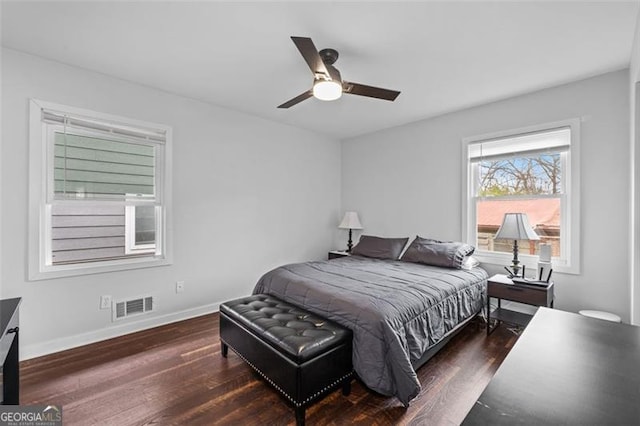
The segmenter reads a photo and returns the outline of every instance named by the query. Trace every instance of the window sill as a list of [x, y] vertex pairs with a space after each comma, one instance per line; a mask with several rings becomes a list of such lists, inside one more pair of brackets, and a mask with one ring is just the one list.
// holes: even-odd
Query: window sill
[[[483, 264], [493, 265], [499, 267], [512, 265], [513, 253], [500, 253], [481, 251], [476, 251], [472, 256]], [[575, 275], [579, 275], [580, 271], [579, 266], [568, 264], [566, 260], [562, 260], [558, 258], [552, 258], [551, 262], [555, 273], [561, 273]], [[521, 263], [519, 263], [532, 271], [537, 270], [537, 267], [539, 256], [518, 254], [518, 258]]]
[[29, 270], [29, 281], [34, 281], [76, 276], [113, 272], [144, 268], [172, 265], [172, 260], [165, 257], [158, 258], [146, 258], [124, 259], [109, 261], [91, 263], [48, 266], [39, 270], [37, 265]]

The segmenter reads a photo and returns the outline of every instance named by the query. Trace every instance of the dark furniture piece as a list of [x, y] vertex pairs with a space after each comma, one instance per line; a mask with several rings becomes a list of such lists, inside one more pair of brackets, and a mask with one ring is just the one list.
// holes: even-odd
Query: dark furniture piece
[[488, 274], [478, 267], [467, 270], [441, 267], [410, 262], [353, 255], [337, 259], [284, 265], [264, 274], [253, 289], [253, 294], [268, 294], [296, 305], [321, 317], [334, 321], [353, 332], [353, 366], [358, 377], [368, 388], [385, 396], [395, 396], [406, 407], [423, 390], [415, 370], [440, 341], [453, 333], [484, 308]]
[[253, 368], [295, 407], [296, 424], [304, 425], [306, 407], [341, 385], [345, 395], [349, 394], [353, 372], [352, 361], [352, 332], [344, 327], [268, 295], [258, 294], [220, 304], [220, 336], [222, 343], [222, 356], [226, 357], [229, 347]]
[[0, 361], [2, 364], [2, 375], [1, 380], [3, 392], [2, 395], [2, 405], [19, 405], [19, 306], [22, 298], [13, 298], [9, 299], [0, 300], [0, 327], [2, 334], [0, 340]]
[[[505, 275], [501, 274], [496, 274], [488, 279], [487, 286], [487, 335], [494, 331], [501, 321], [522, 326], [527, 326], [533, 315], [502, 308], [501, 304], [501, 300], [507, 300], [535, 306], [553, 307], [554, 291], [554, 284], [551, 282], [548, 287], [515, 283]], [[498, 308], [491, 312], [490, 301], [492, 297], [498, 299]], [[491, 327], [491, 319], [496, 320], [496, 325]]]
[[640, 358], [640, 327], [610, 322], [552, 309], [540, 308], [463, 422], [464, 425], [512, 425], [516, 424], [579, 425], [640, 425], [640, 370], [637, 365]]
[[336, 250], [334, 250], [328, 252], [328, 260], [339, 258], [346, 257], [350, 256], [350, 253], [348, 252]]

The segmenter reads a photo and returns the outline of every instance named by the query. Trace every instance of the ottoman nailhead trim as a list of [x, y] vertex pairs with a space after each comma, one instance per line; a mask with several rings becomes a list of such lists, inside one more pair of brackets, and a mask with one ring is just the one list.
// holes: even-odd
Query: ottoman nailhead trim
[[312, 400], [326, 391], [352, 375], [353, 371], [350, 372], [337, 379], [333, 382], [314, 394], [303, 401], [302, 402], [298, 402], [284, 391], [277, 385], [266, 375], [250, 362], [241, 354], [234, 349], [230, 346], [229, 346], [235, 353], [257, 372], [269, 383], [277, 390], [282, 394], [292, 403], [297, 407], [301, 406]]

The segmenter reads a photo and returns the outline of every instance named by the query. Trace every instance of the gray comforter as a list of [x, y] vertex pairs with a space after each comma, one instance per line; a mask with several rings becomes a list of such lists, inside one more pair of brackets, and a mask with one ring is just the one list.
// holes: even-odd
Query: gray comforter
[[436, 343], [461, 322], [477, 313], [483, 306], [487, 275], [483, 269], [458, 270], [397, 261], [381, 260], [352, 256], [328, 261], [308, 262], [283, 266], [266, 273], [258, 282], [253, 292], [269, 294], [323, 316], [351, 329], [354, 333], [353, 362], [356, 373], [369, 388], [384, 395], [395, 396], [406, 406], [422, 390], [412, 363], [420, 359], [426, 350]]

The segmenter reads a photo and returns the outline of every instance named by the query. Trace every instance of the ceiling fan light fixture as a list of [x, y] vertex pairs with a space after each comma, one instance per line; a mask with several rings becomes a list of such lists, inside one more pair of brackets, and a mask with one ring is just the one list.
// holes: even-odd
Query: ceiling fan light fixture
[[332, 101], [340, 98], [342, 94], [342, 86], [339, 82], [331, 80], [317, 80], [313, 87], [313, 96], [319, 100], [328, 101]]
[[308, 90], [278, 106], [277, 108], [287, 109], [303, 101], [312, 97], [325, 101], [332, 101], [340, 98], [343, 93], [390, 101], [394, 101], [400, 92], [396, 91], [342, 80], [340, 72], [333, 66], [339, 55], [335, 49], [324, 49], [318, 51], [311, 38], [292, 36], [292, 40], [298, 49], [313, 75], [314, 80], [312, 89]]

